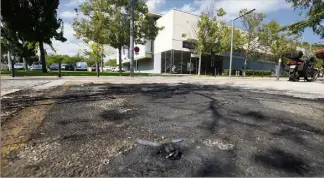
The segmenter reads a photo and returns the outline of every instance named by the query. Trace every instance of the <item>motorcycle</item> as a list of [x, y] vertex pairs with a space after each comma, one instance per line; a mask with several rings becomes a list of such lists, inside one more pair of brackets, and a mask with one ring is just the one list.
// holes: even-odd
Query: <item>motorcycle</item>
[[289, 81], [299, 81], [302, 76], [306, 81], [311, 82], [316, 80], [318, 76], [318, 71], [315, 67], [315, 59], [317, 59], [313, 56], [306, 57], [303, 57], [303, 52], [301, 51], [292, 51], [294, 52], [289, 52], [285, 55], [288, 59], [292, 60], [288, 63], [289, 69]]

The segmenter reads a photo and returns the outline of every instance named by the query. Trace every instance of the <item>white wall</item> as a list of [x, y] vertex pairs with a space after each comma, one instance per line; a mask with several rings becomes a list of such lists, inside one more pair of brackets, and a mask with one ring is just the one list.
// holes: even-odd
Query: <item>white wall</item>
[[[182, 47], [182, 41], [188, 39], [197, 39], [196, 32], [198, 32], [198, 28], [197, 27], [199, 19], [199, 17], [195, 15], [177, 10], [172, 10], [173, 16], [173, 21], [172, 40], [172, 49], [185, 51], [189, 51], [189, 49], [183, 48]], [[184, 39], [181, 34], [185, 34], [186, 36]]]
[[154, 56], [154, 65], [153, 63], [154, 67], [154, 73], [161, 73], [161, 64], [162, 66], [161, 59], [162, 59], [161, 54], [163, 53], [155, 53]]
[[164, 29], [160, 31], [155, 39], [154, 46], [154, 53], [158, 53], [172, 49], [172, 42], [173, 24], [173, 10], [172, 10], [168, 12], [163, 16], [157, 20], [157, 25], [160, 27], [164, 26]]

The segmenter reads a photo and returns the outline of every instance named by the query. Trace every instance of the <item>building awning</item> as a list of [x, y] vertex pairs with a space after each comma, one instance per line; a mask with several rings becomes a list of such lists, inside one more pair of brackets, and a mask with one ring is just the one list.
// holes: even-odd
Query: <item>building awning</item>
[[150, 12], [149, 11], [146, 15], [146, 16], [151, 17], [155, 19], [158, 19], [162, 17], [162, 15]]

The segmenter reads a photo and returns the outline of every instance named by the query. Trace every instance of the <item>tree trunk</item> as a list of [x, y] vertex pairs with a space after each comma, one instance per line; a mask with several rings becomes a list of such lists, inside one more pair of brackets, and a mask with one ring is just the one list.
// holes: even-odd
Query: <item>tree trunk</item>
[[103, 54], [102, 52], [101, 57], [101, 72], [103, 72], [104, 63]]
[[96, 74], [98, 78], [99, 76], [99, 71], [100, 73], [99, 68], [99, 61], [96, 61]]
[[121, 51], [121, 47], [118, 48], [119, 52], [119, 71], [121, 77], [122, 74], [122, 62]]
[[199, 54], [199, 58], [198, 71], [198, 76], [200, 76], [201, 66], [201, 60], [202, 56], [203, 55]]
[[42, 41], [39, 41], [39, 44], [40, 56], [42, 67], [42, 71], [43, 73], [47, 73], [46, 65], [45, 56], [44, 48], [43, 43]]
[[27, 62], [25, 57], [21, 58], [23, 59], [24, 67], [25, 70], [28, 70], [28, 67]]

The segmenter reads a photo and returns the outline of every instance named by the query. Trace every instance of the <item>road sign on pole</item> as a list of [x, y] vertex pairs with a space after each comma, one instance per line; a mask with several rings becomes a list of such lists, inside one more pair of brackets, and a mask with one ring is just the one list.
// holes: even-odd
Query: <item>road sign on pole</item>
[[139, 47], [135, 46], [137, 47], [134, 47], [135, 54], [136, 52], [137, 54], [140, 50]]

